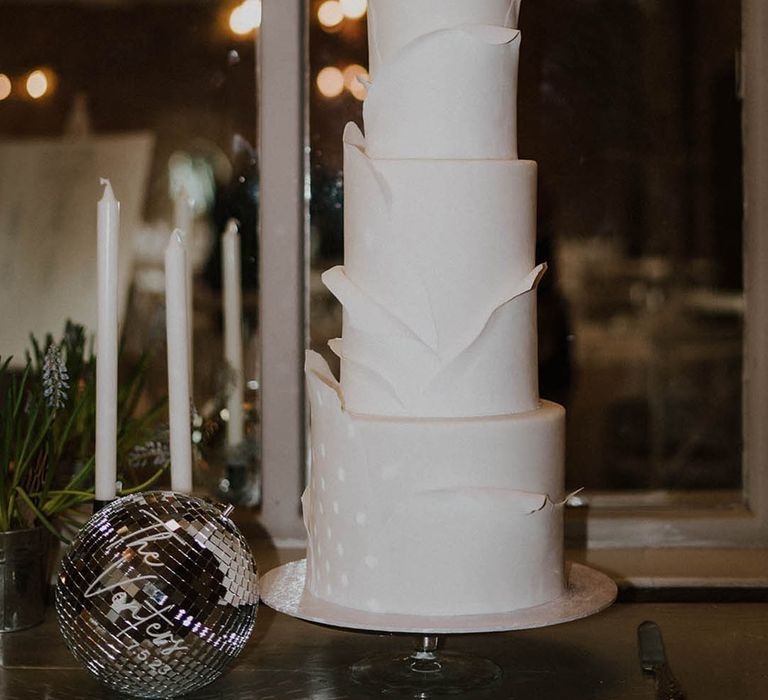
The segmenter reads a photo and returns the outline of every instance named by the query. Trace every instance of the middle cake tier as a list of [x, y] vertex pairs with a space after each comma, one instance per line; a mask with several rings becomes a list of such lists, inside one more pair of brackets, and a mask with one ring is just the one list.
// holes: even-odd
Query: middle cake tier
[[345, 265], [326, 272], [323, 281], [344, 306], [343, 337], [330, 344], [342, 360], [341, 382], [349, 411], [372, 415], [440, 417], [504, 415], [532, 410], [538, 406], [536, 321], [536, 287], [545, 267], [534, 267], [536, 204], [536, 165], [533, 161], [481, 160], [372, 159], [367, 155], [364, 137], [354, 124], [345, 130]]

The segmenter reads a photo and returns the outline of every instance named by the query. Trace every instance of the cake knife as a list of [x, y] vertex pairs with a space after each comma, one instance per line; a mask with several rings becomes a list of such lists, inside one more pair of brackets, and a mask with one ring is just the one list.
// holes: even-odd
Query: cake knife
[[677, 680], [672, 673], [667, 662], [661, 631], [656, 623], [652, 621], [645, 621], [638, 626], [638, 642], [641, 667], [644, 672], [655, 675], [656, 693], [656, 700], [686, 700]]

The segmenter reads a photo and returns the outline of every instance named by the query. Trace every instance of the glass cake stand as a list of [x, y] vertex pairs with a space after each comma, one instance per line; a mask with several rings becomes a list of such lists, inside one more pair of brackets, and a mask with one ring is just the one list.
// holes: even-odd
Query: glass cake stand
[[510, 631], [537, 628], [574, 621], [602, 611], [613, 603], [617, 594], [616, 584], [608, 576], [583, 565], [569, 562], [566, 566], [568, 583], [564, 596], [545, 604], [511, 612], [482, 615], [432, 616], [375, 613], [351, 609], [325, 602], [304, 591], [306, 559], [281, 566], [268, 572], [260, 579], [261, 597], [265, 604], [282, 613], [311, 622], [349, 629], [416, 635], [415, 651], [393, 655], [379, 655], [362, 659], [351, 667], [352, 678], [367, 689], [386, 694], [423, 698], [457, 694], [490, 687], [501, 679], [502, 671], [496, 664], [487, 659], [443, 652], [438, 649], [440, 637], [445, 635]]

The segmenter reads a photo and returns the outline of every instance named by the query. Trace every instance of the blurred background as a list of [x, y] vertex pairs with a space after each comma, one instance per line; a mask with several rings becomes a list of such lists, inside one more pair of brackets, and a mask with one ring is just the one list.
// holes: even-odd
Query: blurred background
[[[523, 3], [519, 107], [519, 155], [539, 162], [538, 258], [551, 266], [539, 292], [541, 396], [564, 403], [568, 411], [567, 481], [570, 487], [633, 495], [650, 504], [655, 494], [705, 495], [721, 504], [742, 501], [741, 409], [743, 328], [741, 134], [738, 61], [741, 31], [741, 3], [706, 0], [539, 0]], [[247, 418], [251, 437], [258, 444], [258, 186], [257, 69], [261, 8], [260, 0], [115, 0], [6, 1], [0, 4], [0, 240], [6, 253], [0, 300], [4, 320], [0, 354], [17, 353], [31, 331], [57, 333], [53, 287], [65, 308], [84, 309], [78, 321], [93, 327], [87, 311], [95, 247], [83, 230], [94, 230], [99, 175], [110, 177], [123, 204], [124, 236], [131, 246], [124, 293], [125, 363], [152, 352], [153, 386], [164, 389], [165, 342], [162, 255], [180, 195], [194, 198], [194, 401], [199, 412], [202, 480], [216, 489], [225, 473], [219, 449], [227, 380], [223, 362], [219, 239], [229, 216], [241, 221]], [[367, 58], [365, 0], [309, 0], [308, 5], [308, 87], [311, 194], [309, 247], [310, 345], [335, 362], [325, 343], [340, 334], [340, 308], [319, 281], [320, 272], [342, 261], [343, 185], [341, 135], [346, 120], [361, 121]]]

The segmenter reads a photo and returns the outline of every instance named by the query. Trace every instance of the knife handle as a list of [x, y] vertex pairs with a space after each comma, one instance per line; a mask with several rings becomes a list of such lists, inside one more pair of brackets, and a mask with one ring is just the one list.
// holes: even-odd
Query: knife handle
[[657, 700], [685, 700], [685, 697], [677, 680], [666, 663], [654, 668], [655, 679], [656, 683], [656, 694]]

